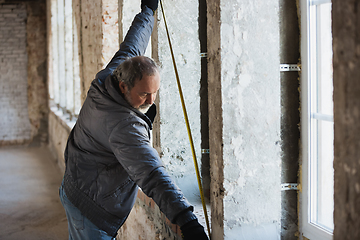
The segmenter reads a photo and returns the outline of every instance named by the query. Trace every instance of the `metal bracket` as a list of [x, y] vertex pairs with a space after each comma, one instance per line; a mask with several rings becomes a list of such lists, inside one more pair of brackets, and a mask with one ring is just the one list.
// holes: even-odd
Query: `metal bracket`
[[281, 184], [281, 189], [282, 191], [289, 190], [299, 190], [298, 187], [298, 183], [285, 183]]
[[207, 55], [207, 52], [203, 52], [205, 53], [200, 53], [200, 57], [205, 57], [206, 59]]
[[209, 149], [201, 149], [201, 153], [204, 154], [209, 154], [210, 153]]
[[288, 71], [301, 71], [300, 64], [280, 64], [280, 70], [281, 72]]

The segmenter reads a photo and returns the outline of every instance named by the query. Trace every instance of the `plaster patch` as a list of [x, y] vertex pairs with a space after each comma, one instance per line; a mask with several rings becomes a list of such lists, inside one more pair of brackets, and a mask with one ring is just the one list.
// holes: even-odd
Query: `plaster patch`
[[226, 228], [224, 234], [225, 235], [224, 239], [231, 240], [265, 240], [263, 239], [272, 240], [279, 240], [280, 238], [280, 228], [279, 223], [275, 222], [276, 223], [270, 223], [264, 224], [260, 226], [256, 226], [249, 224], [244, 224], [240, 226], [230, 228]]
[[360, 184], [358, 183], [356, 183], [355, 186], [356, 193], [360, 193]]
[[344, 170], [346, 173], [350, 173], [351, 171], [351, 169], [345, 162], [344, 166]]

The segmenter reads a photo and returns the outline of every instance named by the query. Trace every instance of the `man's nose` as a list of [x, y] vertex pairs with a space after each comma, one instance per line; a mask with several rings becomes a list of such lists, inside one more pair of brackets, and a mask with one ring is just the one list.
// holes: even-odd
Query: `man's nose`
[[151, 105], [152, 104], [153, 104], [156, 98], [156, 94], [150, 94], [147, 96], [146, 103]]

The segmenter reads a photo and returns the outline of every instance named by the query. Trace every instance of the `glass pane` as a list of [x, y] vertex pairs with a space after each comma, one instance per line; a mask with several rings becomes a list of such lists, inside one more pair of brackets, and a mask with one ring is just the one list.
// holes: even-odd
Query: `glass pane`
[[317, 8], [318, 21], [317, 38], [318, 74], [318, 112], [324, 114], [333, 115], [333, 86], [332, 47], [331, 19], [331, 3], [319, 5]]
[[73, 21], [72, 14], [72, 0], [65, 0], [64, 3], [64, 12], [65, 14], [64, 19], [65, 33], [64, 31], [65, 37], [65, 46], [64, 44], [65, 50], [65, 78], [66, 90], [65, 88], [66, 96], [66, 109], [72, 113], [74, 112], [74, 90], [73, 67], [73, 32], [72, 23], [73, 25], [72, 19]]
[[333, 199], [334, 189], [333, 177], [334, 173], [333, 166], [333, 127], [334, 127], [332, 122], [325, 121], [321, 121], [313, 119], [312, 122], [312, 154], [311, 158], [314, 160], [311, 166], [311, 222], [316, 224], [330, 231], [333, 231], [333, 211], [334, 203]]
[[333, 191], [334, 187], [333, 176], [333, 160], [334, 156], [333, 143], [334, 138], [333, 113], [333, 88], [332, 45], [331, 22], [331, 2], [326, 4], [314, 5], [310, 7], [310, 58], [310, 80], [309, 84], [310, 88], [310, 109], [311, 113], [310, 138], [310, 222], [331, 232], [333, 231], [333, 210], [334, 204]]

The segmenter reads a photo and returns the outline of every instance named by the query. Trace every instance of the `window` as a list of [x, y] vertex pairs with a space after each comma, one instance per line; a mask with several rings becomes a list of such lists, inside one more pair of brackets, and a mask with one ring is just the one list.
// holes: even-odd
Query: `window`
[[301, 212], [300, 214], [302, 235], [309, 239], [332, 239], [332, 234], [334, 226], [333, 221], [334, 198], [333, 197], [334, 191], [333, 162], [334, 154], [333, 143], [334, 137], [333, 108], [332, 45], [331, 22], [331, 0], [303, 0], [301, 3], [301, 40], [302, 74], [301, 87], [302, 95], [302, 110], [301, 114], [302, 122], [302, 181], [303, 189], [301, 195]]
[[56, 114], [66, 114], [70, 120], [77, 116], [81, 107], [80, 92], [79, 61], [78, 54], [77, 37], [74, 24], [74, 18], [72, 10], [72, 0], [53, 0], [51, 3], [51, 45], [50, 49], [51, 57], [51, 66], [52, 72], [49, 76], [49, 88], [50, 98], [57, 107], [52, 110], [59, 110]]

